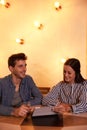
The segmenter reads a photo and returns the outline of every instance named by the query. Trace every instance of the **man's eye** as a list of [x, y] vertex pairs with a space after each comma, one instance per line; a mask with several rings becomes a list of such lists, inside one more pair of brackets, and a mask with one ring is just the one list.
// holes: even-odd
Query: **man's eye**
[[68, 74], [71, 74], [69, 71]]
[[23, 65], [19, 65], [19, 67], [23, 67]]
[[63, 72], [66, 73], [66, 71]]

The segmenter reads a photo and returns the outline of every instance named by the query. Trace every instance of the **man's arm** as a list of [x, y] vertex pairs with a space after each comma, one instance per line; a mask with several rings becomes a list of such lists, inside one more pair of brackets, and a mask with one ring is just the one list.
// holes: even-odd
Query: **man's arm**
[[11, 107], [9, 107], [2, 105], [2, 85], [0, 81], [0, 115], [10, 115], [13, 110], [13, 108]]
[[29, 83], [28, 87], [29, 85], [31, 89], [31, 97], [30, 101], [31, 107], [33, 105], [37, 105], [41, 104], [42, 99], [42, 95], [39, 89], [36, 85], [31, 77], [30, 76], [29, 80], [28, 84]]
[[11, 115], [11, 113], [13, 110], [13, 108], [11, 107], [3, 106], [1, 103], [0, 106], [0, 115]]

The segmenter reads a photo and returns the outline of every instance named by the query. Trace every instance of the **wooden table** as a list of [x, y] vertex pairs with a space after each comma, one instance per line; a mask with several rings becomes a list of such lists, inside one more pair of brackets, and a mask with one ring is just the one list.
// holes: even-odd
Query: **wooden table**
[[58, 127], [57, 125], [57, 127], [53, 126], [49, 127], [51, 126], [35, 126], [32, 124], [32, 120], [30, 119], [26, 121], [26, 120], [23, 119], [25, 118], [18, 118], [14, 117], [10, 116], [12, 117], [4, 116], [0, 116], [0, 130], [49, 130], [47, 129], [54, 130], [87, 130], [87, 113], [77, 114], [69, 114], [65, 113], [63, 116], [63, 125], [62, 127]]
[[0, 130], [21, 130], [21, 127], [20, 127], [22, 123], [24, 120], [24, 118], [19, 118], [11, 116], [0, 116]]

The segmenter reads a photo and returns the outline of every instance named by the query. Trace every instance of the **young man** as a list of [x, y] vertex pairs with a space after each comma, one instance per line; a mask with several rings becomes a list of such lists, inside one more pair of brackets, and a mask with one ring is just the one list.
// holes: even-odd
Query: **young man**
[[28, 75], [26, 75], [26, 62], [27, 58], [25, 54], [23, 53], [17, 53], [19, 54], [14, 54], [9, 57], [8, 62], [8, 67], [11, 73], [11, 74], [5, 77], [0, 79], [0, 115], [11, 115], [19, 117], [19, 116], [24, 117], [30, 112], [32, 107], [30, 106], [41, 104], [42, 96], [42, 95], [39, 90], [36, 86], [32, 78]]

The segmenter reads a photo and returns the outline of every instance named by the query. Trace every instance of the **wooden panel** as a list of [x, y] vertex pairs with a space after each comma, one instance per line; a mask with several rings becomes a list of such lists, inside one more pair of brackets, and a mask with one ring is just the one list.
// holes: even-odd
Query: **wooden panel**
[[51, 87], [39, 87], [39, 91], [40, 90], [42, 94], [47, 94], [49, 92], [50, 88]]

